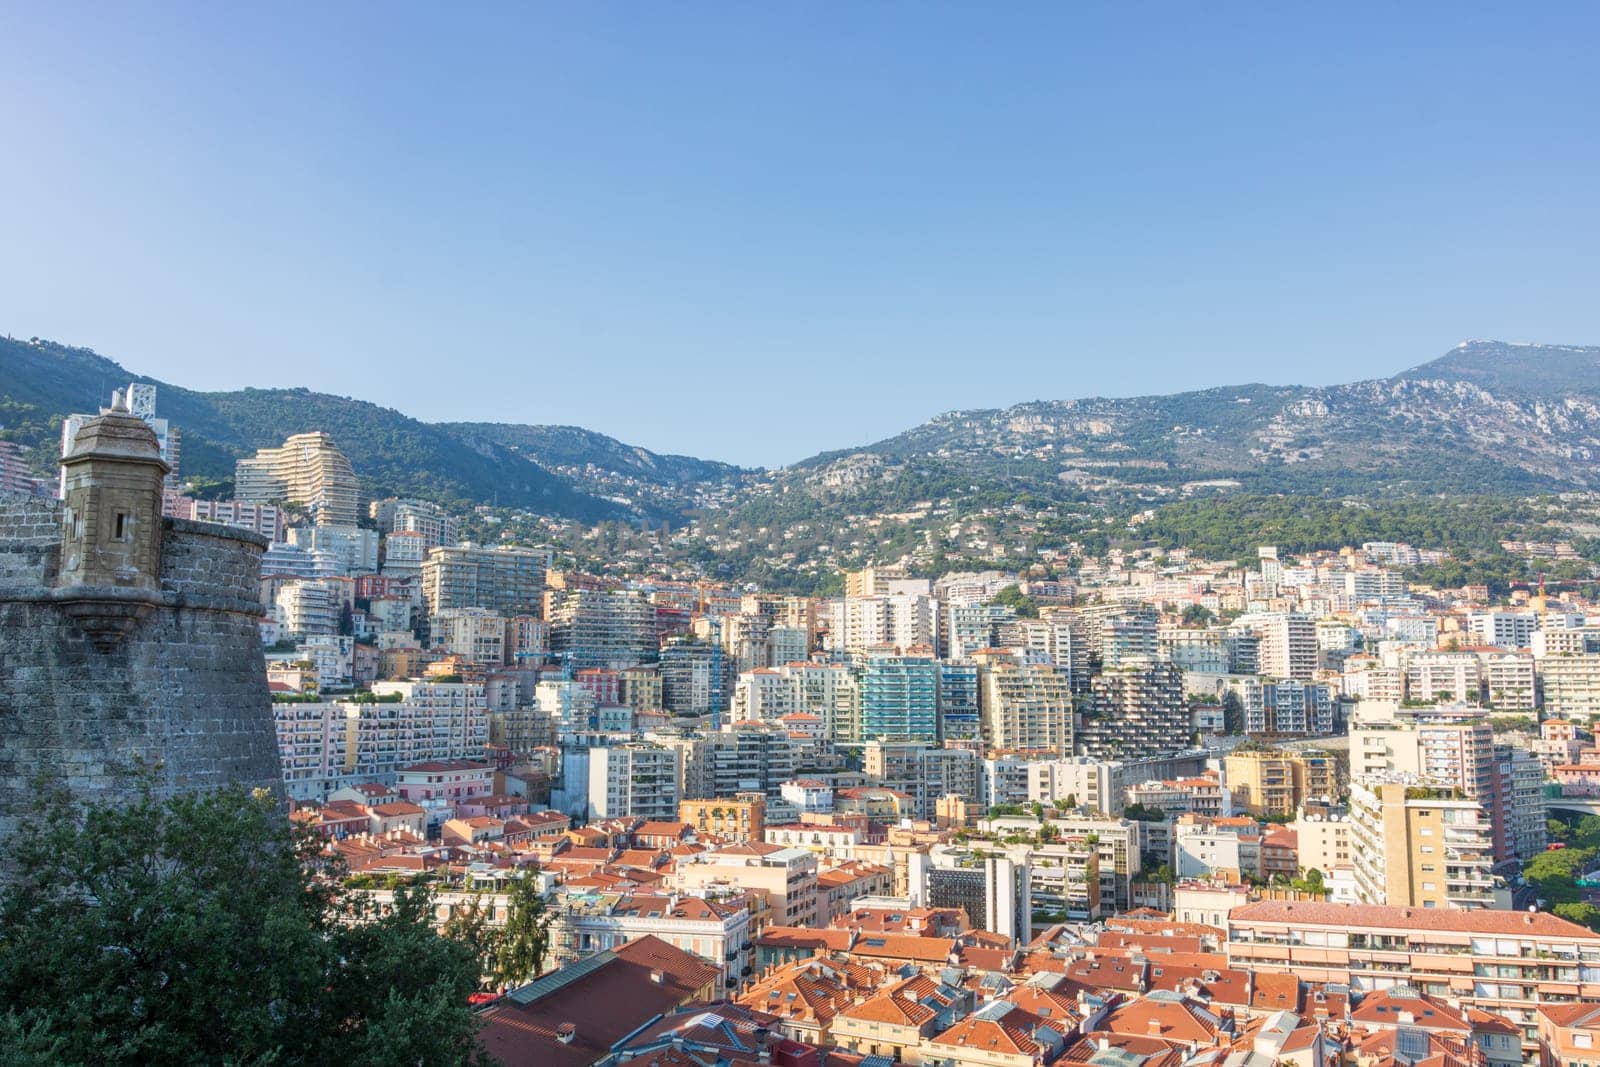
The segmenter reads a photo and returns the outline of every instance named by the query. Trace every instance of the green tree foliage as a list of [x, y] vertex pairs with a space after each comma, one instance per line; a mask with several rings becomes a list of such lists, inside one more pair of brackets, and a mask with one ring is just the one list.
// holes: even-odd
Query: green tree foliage
[[495, 979], [498, 984], [509, 987], [524, 984], [542, 972], [550, 941], [550, 928], [555, 916], [547, 909], [536, 880], [531, 874], [525, 874], [512, 880], [508, 887], [508, 913], [505, 925], [500, 932], [496, 955]]
[[1594, 905], [1586, 902], [1570, 902], [1555, 905], [1551, 910], [1558, 916], [1587, 927], [1592, 930], [1600, 931], [1600, 909]]
[[1010, 584], [999, 589], [989, 602], [992, 605], [1012, 608], [1019, 618], [1037, 618], [1039, 613], [1037, 602], [1022, 592], [1018, 584]]
[[1230, 690], [1222, 696], [1222, 705], [1224, 713], [1224, 732], [1230, 736], [1238, 736], [1244, 734], [1245, 730], [1244, 708], [1238, 694]]
[[479, 962], [480, 984], [493, 982], [503, 937], [501, 929], [490, 924], [491, 907], [485, 903], [483, 893], [472, 893], [467, 903], [454, 907], [440, 931], [446, 938], [469, 947]]
[[1492, 716], [1489, 720], [1494, 733], [1521, 732], [1531, 732], [1535, 730], [1536, 723], [1533, 717], [1528, 715], [1504, 715], [1500, 716]]
[[61, 793], [50, 793], [27, 834], [18, 838], [11, 857], [16, 878], [0, 892], [0, 1042], [22, 1052], [8, 1061], [80, 1064], [463, 1063], [475, 1056], [475, 1023], [466, 1000], [478, 983], [471, 947], [439, 936], [431, 926], [431, 897], [426, 888], [400, 888], [386, 913], [315, 872], [315, 845], [296, 835], [270, 800], [231, 790], [160, 801], [146, 792], [127, 803], [79, 808]]
[[1163, 863], [1159, 865], [1143, 867], [1136, 880], [1144, 882], [1156, 882], [1168, 884], [1174, 884], [1176, 880], [1175, 872], [1170, 864]]
[[1577, 903], [1582, 897], [1576, 882], [1577, 878], [1589, 868], [1597, 854], [1594, 847], [1568, 847], [1564, 849], [1542, 853], [1532, 858], [1524, 868], [1524, 877], [1536, 888], [1540, 898], [1552, 904]]
[[1326, 892], [1325, 876], [1318, 868], [1309, 868], [1303, 878], [1293, 879], [1286, 879], [1291, 887], [1299, 891], [1320, 894]]
[[1160, 809], [1146, 806], [1140, 803], [1133, 803], [1126, 806], [1123, 813], [1126, 818], [1136, 821], [1153, 822], [1166, 822], [1166, 813]]
[[1480, 496], [1383, 498], [1358, 502], [1301, 495], [1280, 495], [1182, 501], [1160, 508], [1140, 530], [1162, 548], [1184, 547], [1211, 559], [1248, 559], [1259, 545], [1272, 544], [1292, 553], [1356, 546], [1368, 541], [1396, 541], [1446, 549], [1458, 557], [1438, 565], [1414, 569], [1413, 580], [1448, 588], [1481, 581], [1503, 593], [1511, 582], [1531, 578], [1526, 561], [1505, 554], [1499, 544], [1515, 530], [1525, 530], [1540, 517], [1521, 499]]

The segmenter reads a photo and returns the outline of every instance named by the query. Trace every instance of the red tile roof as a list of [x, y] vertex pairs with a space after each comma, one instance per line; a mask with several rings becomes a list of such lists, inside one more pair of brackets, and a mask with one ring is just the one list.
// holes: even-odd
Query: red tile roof
[[[599, 961], [574, 965], [563, 972], [554, 972], [496, 1002], [484, 1014], [480, 1038], [491, 1055], [505, 1067], [585, 1067], [608, 1055], [611, 1045], [665, 1011], [688, 1002], [718, 977], [717, 968], [652, 936], [645, 936], [604, 954]], [[571, 1041], [563, 1042], [557, 1035], [566, 1026], [572, 1027]]]
[[931, 1039], [934, 1044], [977, 1050], [980, 1054], [987, 1052], [1013, 1055], [1040, 1056], [1046, 1049], [1029, 1035], [1034, 1028], [1049, 1023], [1027, 1011], [1015, 1009], [996, 1021], [972, 1014]]
[[370, 806], [368, 810], [370, 814], [385, 817], [425, 815], [425, 809], [417, 805], [402, 801], [386, 803]]
[[1327, 925], [1346, 928], [1385, 928], [1440, 932], [1481, 933], [1535, 937], [1561, 937], [1600, 943], [1600, 934], [1572, 922], [1544, 912], [1514, 912], [1487, 910], [1430, 909], [1407, 907], [1309, 902], [1261, 901], [1235, 909], [1230, 916], [1230, 923], [1282, 923], [1302, 925]]

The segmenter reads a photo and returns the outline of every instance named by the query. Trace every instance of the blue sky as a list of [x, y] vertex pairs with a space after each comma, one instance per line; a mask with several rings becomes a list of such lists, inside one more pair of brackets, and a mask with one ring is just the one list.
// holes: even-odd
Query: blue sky
[[88, 345], [140, 372], [199, 388], [295, 384], [375, 400], [423, 418], [576, 423], [660, 450], [771, 465], [888, 436], [943, 410], [1088, 395], [1149, 393], [1251, 380], [1318, 384], [1395, 373], [1471, 337], [1600, 344], [1600, 85], [1592, 63], [1600, 6], [1121, 4], [591, 4], [478, 6], [466, 17], [419, 5], [75, 5], [0, 3], [0, 331]]

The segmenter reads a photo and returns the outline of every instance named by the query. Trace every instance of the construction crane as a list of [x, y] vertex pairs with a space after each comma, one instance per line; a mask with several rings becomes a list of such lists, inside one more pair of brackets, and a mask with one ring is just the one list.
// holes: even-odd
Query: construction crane
[[720, 731], [723, 689], [723, 665], [722, 630], [720, 617], [709, 614], [707, 608], [706, 585], [702, 582], [697, 585], [699, 614], [707, 620], [712, 643], [711, 654], [710, 702], [711, 728], [713, 732]]

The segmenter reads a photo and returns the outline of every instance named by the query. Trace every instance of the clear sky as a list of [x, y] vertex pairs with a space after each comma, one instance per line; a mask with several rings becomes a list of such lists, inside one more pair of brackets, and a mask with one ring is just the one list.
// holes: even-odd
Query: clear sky
[[944, 410], [1098, 394], [1137, 394], [1244, 381], [1325, 383], [1395, 373], [1473, 337], [1600, 344], [1600, 4], [1127, 4], [593, 3], [487, 5], [0, 3], [0, 332], [88, 345], [140, 372], [198, 388], [297, 384], [386, 403], [422, 418], [577, 423], [659, 450], [769, 465], [885, 437]]

